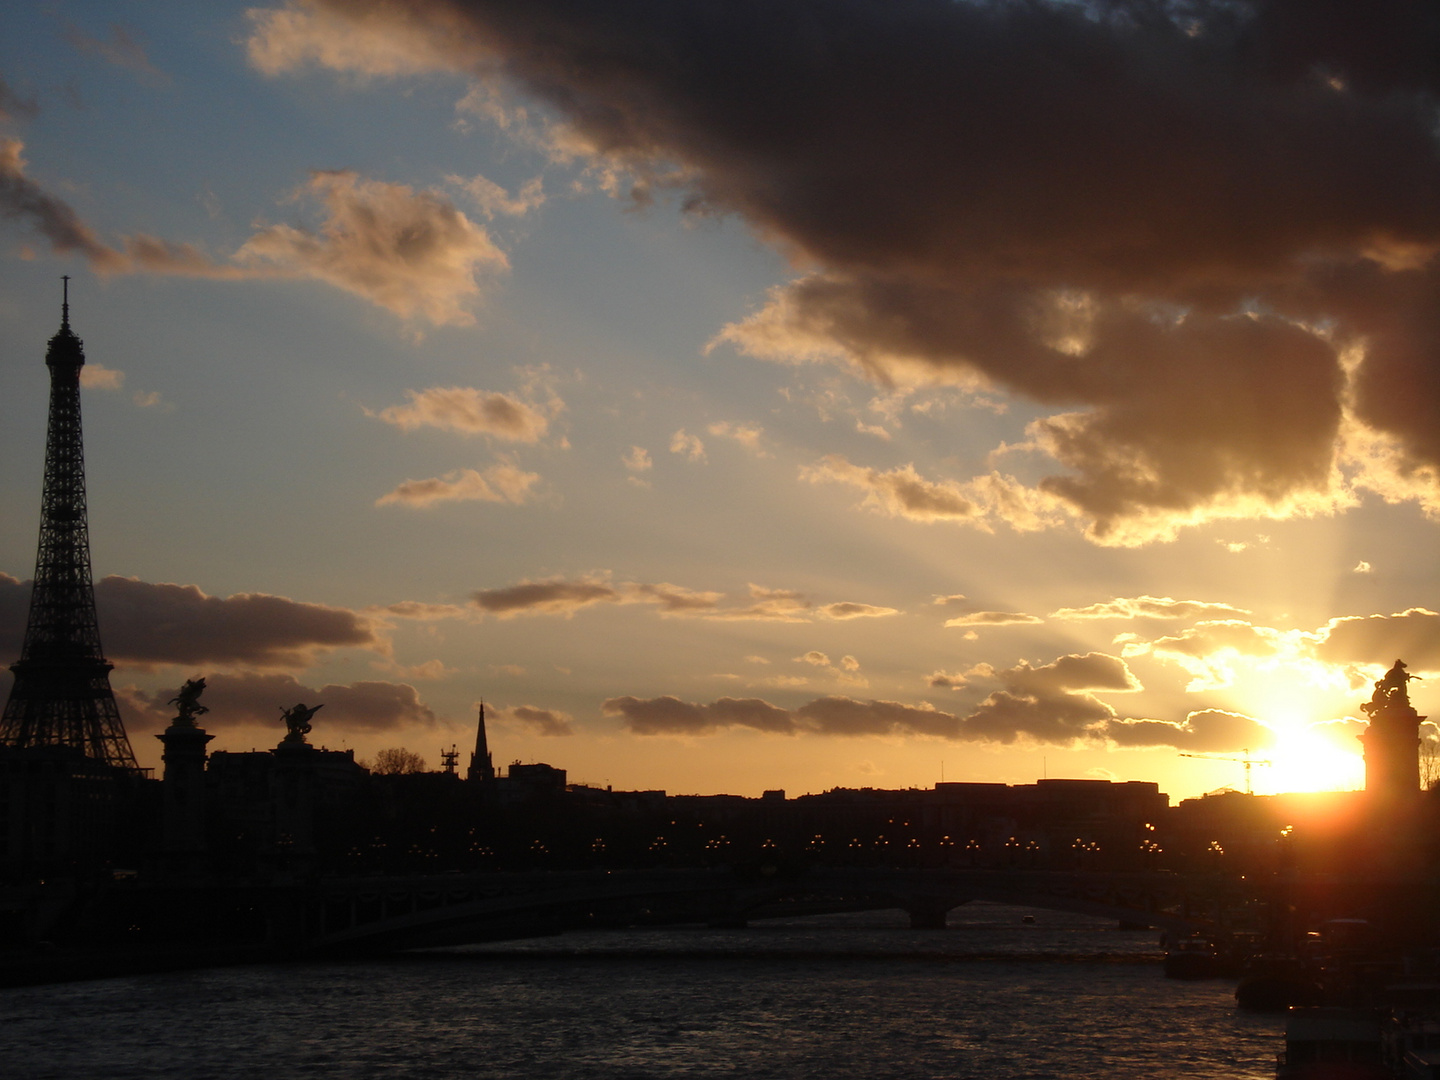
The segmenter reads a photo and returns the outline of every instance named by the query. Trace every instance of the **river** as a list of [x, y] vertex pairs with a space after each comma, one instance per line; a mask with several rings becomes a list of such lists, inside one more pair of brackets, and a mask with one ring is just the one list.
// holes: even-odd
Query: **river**
[[872, 912], [761, 924], [743, 930], [667, 929], [604, 931], [415, 954], [396, 959], [235, 967], [0, 991], [0, 1073], [11, 1080], [98, 1078], [109, 1080], [284, 1080], [288, 1077], [560, 1080], [658, 1080], [721, 1077], [737, 1080], [1144, 1078], [1271, 1080], [1282, 1019], [1238, 1013], [1227, 981], [1167, 981], [1160, 972], [1155, 932], [1117, 930], [1113, 923], [1053, 912], [974, 904], [952, 911], [946, 931], [911, 931], [900, 912]]

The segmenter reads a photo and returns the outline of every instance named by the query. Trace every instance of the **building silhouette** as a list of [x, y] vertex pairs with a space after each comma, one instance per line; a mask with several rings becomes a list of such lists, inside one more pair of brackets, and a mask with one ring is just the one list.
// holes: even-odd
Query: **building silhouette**
[[35, 575], [21, 658], [11, 669], [16, 677], [0, 723], [0, 745], [19, 748], [60, 747], [106, 765], [131, 770], [138, 768], [108, 679], [112, 666], [102, 655], [91, 572], [81, 424], [80, 373], [85, 361], [82, 342], [68, 324], [68, 280], [60, 330], [50, 339], [46, 359], [51, 381], [41, 521]]
[[128, 820], [136, 809], [137, 789], [144, 775], [137, 765], [108, 677], [113, 666], [104, 658], [97, 621], [90, 558], [81, 420], [80, 373], [85, 361], [82, 342], [69, 325], [67, 277], [60, 330], [49, 341], [46, 357], [51, 382], [40, 530], [33, 589], [21, 655], [11, 668], [15, 678], [0, 723], [0, 869], [7, 877], [37, 869], [49, 872], [94, 865], [115, 856], [124, 836], [134, 834]]

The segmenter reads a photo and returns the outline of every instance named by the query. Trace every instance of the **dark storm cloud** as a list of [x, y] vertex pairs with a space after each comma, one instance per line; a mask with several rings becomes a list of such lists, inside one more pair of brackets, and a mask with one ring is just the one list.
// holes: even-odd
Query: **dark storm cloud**
[[309, 665], [320, 651], [342, 647], [385, 648], [369, 618], [354, 611], [264, 594], [241, 593], [225, 598], [207, 595], [194, 585], [157, 584], [111, 575], [96, 584], [95, 591], [107, 655], [116, 662], [136, 664], [235, 664], [258, 667], [293, 667]]
[[[1348, 502], [1336, 468], [1344, 402], [1395, 442], [1361, 479], [1388, 495], [1440, 503], [1440, 269], [1440, 160], [1436, 139], [1440, 22], [1433, 3], [1286, 0], [1092, 3], [925, 0], [604, 0], [296, 0], [283, 10], [252, 12], [251, 59], [271, 74], [311, 61], [380, 75], [443, 69], [504, 81], [547, 103], [567, 128], [556, 144], [628, 167], [642, 199], [665, 187], [681, 191], [688, 210], [739, 213], [765, 238], [815, 269], [724, 335], [745, 350], [786, 360], [840, 358], [879, 379], [976, 375], [1061, 411], [1033, 425], [1029, 445], [1065, 469], [1037, 486], [1012, 485], [1009, 500], [898, 472], [836, 462], [822, 478], [866, 482], [902, 512], [919, 492], [926, 512], [964, 521], [1034, 519], [1036, 499], [1086, 521], [1099, 542], [1138, 543], [1214, 517], [1330, 511]], [[1348, 399], [1339, 351], [1365, 345]]]
[[[194, 586], [149, 583], [130, 578], [109, 575], [94, 586], [106, 657], [118, 663], [142, 666], [166, 664], [233, 664], [258, 667], [303, 667], [325, 650], [343, 647], [360, 647], [384, 652], [386, 647], [369, 618], [353, 611], [263, 594], [239, 594], [226, 598], [209, 596]], [[32, 585], [0, 572], [0, 656], [19, 657]]]
[[[377, 681], [362, 681], [347, 685], [329, 684], [316, 688], [304, 685], [289, 674], [244, 673], [207, 675], [203, 703], [211, 710], [201, 718], [201, 725], [212, 732], [237, 727], [274, 727], [277, 741], [285, 732], [281, 711], [298, 703], [325, 705], [312, 722], [316, 730], [315, 742], [351, 734], [370, 734], [415, 727], [434, 728], [438, 721], [433, 711], [422, 702], [416, 689], [408, 684]], [[169, 701], [177, 695], [179, 687], [147, 693], [131, 688], [116, 691], [124, 704], [127, 726], [144, 730], [162, 730], [176, 713]]]

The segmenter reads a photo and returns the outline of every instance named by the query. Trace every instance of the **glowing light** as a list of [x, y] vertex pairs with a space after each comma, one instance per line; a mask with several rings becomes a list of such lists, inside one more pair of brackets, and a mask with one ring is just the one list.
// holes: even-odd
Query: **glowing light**
[[1265, 789], [1277, 792], [1339, 790], [1357, 789], [1364, 786], [1364, 763], [1357, 743], [1347, 738], [1355, 746], [1354, 750], [1347, 749], [1322, 729], [1308, 723], [1277, 725], [1275, 744], [1265, 752], [1273, 767], [1266, 770]]
[[1235, 681], [1232, 708], [1262, 721], [1273, 733], [1269, 746], [1253, 748], [1250, 757], [1270, 761], [1269, 767], [1256, 765], [1253, 771], [1254, 788], [1259, 795], [1298, 791], [1348, 790], [1364, 787], [1363, 756], [1354, 725], [1326, 722], [1345, 715], [1354, 705], [1354, 693], [1341, 670], [1311, 660], [1290, 656], [1255, 665]]

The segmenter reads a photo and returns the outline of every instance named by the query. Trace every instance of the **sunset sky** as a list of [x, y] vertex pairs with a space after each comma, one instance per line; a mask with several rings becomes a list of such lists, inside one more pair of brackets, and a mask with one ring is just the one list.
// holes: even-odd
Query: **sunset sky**
[[1155, 780], [1175, 799], [1245, 782], [1240, 764], [1179, 755], [1254, 756], [1257, 792], [1361, 786], [1359, 706], [1396, 656], [1409, 662], [1419, 711], [1440, 711], [1440, 17], [1432, 3], [860, 0], [288, 0], [269, 4], [46, 0], [0, 9], [0, 659], [18, 659], [35, 556], [48, 394], [45, 345], [60, 323], [60, 275], [71, 274], [72, 325], [86, 345], [84, 412], [92, 550], [102, 637], [136, 756], [152, 767], [179, 683], [205, 674], [212, 750], [272, 747], [283, 734], [280, 707], [323, 701], [311, 741], [334, 748], [467, 749], [483, 697], [497, 764], [546, 760], [581, 782], [704, 793], [1084, 777]]

